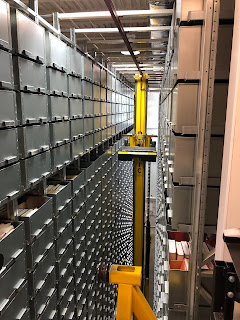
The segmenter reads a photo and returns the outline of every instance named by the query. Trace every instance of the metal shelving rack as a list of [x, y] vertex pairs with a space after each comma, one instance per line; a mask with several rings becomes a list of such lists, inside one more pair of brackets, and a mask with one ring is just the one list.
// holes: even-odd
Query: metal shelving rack
[[[1, 4], [0, 61], [1, 65], [0, 78], [1, 113], [0, 132], [1, 157], [0, 172], [1, 186], [0, 190], [1, 222], [9, 222], [14, 226], [15, 230], [0, 242], [0, 252], [4, 258], [3, 267], [0, 271], [0, 280], [2, 291], [0, 298], [0, 319], [112, 319], [115, 309], [117, 288], [95, 282], [97, 267], [100, 262], [124, 264], [133, 264], [133, 230], [131, 217], [133, 208], [132, 179], [132, 164], [118, 161], [117, 153], [123, 145], [123, 134], [132, 130], [134, 107], [133, 90], [125, 81], [88, 55], [84, 53], [76, 46], [74, 30], [71, 30], [71, 40], [61, 35], [58, 14], [54, 14], [54, 28], [38, 15], [37, 1], [31, 1], [32, 10], [19, 1], [6, 1], [0, 0]], [[32, 210], [30, 215], [24, 216], [20, 210]], [[11, 20], [8, 2], [11, 7]]]
[[[169, 38], [165, 69], [160, 98], [158, 178], [157, 192], [155, 271], [155, 297], [154, 308], [159, 319], [201, 319], [210, 316], [212, 299], [211, 294], [213, 278], [213, 270], [201, 270], [202, 266], [214, 259], [214, 249], [204, 256], [202, 250], [204, 234], [215, 234], [216, 230], [224, 130], [231, 47], [231, 36], [233, 21], [234, 1], [229, 2], [216, 0], [196, 1], [187, 4], [183, 1], [176, 1]], [[169, 270], [168, 255], [168, 237], [167, 230], [175, 230], [189, 235], [191, 244], [190, 271], [184, 271], [173, 269]]]

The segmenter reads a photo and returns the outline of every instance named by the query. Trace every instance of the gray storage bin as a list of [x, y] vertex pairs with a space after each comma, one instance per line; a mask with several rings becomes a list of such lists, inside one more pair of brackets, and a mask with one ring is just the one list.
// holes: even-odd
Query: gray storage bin
[[14, 89], [13, 78], [12, 61], [12, 57], [10, 53], [2, 50], [0, 48], [0, 88], [10, 89]]
[[112, 91], [108, 89], [107, 90], [107, 101], [112, 102]]
[[17, 258], [13, 260], [13, 264], [7, 269], [3, 268], [2, 269], [0, 273], [0, 285], [3, 290], [1, 290], [0, 297], [0, 306], [1, 304], [0, 310], [9, 302], [12, 295], [16, 294], [16, 293], [24, 283], [26, 278], [25, 257], [25, 252], [22, 252]]
[[23, 125], [24, 124], [40, 123], [49, 121], [48, 120], [48, 100], [47, 102], [48, 97], [45, 95], [20, 92], [18, 93], [17, 94], [17, 104], [20, 123]]
[[70, 142], [70, 121], [65, 121], [61, 122], [50, 123], [51, 143], [52, 147], [60, 146], [63, 144]]
[[[86, 212], [86, 208], [85, 201], [82, 202], [84, 203], [80, 205], [78, 210], [76, 210], [75, 215], [73, 219], [73, 233], [76, 235], [79, 231], [81, 228], [80, 234], [82, 234], [74, 238], [75, 242], [76, 240], [76, 244], [81, 238], [85, 236], [85, 232], [86, 224], [85, 226]], [[83, 240], [82, 238], [81, 242]]]
[[72, 160], [71, 153], [71, 145], [72, 144], [68, 143], [52, 149], [51, 148], [52, 166], [53, 170], [58, 170], [62, 168], [63, 166], [68, 165], [71, 161]]
[[41, 262], [45, 256], [48, 251], [52, 248], [54, 239], [54, 232], [53, 223], [51, 219], [48, 223], [47, 228], [38, 235], [33, 242], [29, 243], [28, 242], [26, 246], [27, 260], [27, 266], [28, 270], [33, 270], [35, 266]]
[[84, 133], [87, 134], [93, 132], [94, 126], [93, 118], [84, 118]]
[[47, 65], [58, 70], [66, 72], [67, 70], [67, 46], [65, 43], [49, 32], [46, 32], [46, 47], [47, 61]]
[[95, 117], [94, 118], [94, 131], [100, 130], [101, 128], [101, 117], [99, 116]]
[[94, 115], [100, 116], [98, 115], [101, 115], [101, 102], [99, 101], [94, 101], [94, 113], [93, 111]]
[[9, 319], [18, 320], [30, 320], [30, 316], [28, 310], [28, 292], [27, 283], [25, 283], [25, 284], [14, 298], [4, 309], [0, 310], [0, 312], [1, 320], [11, 320]]
[[84, 106], [83, 107], [84, 113], [83, 111], [84, 116], [93, 116], [94, 112], [94, 104], [92, 100], [86, 100], [85, 98], [84, 102]]
[[71, 243], [67, 248], [64, 253], [61, 257], [60, 260], [56, 261], [56, 278], [59, 279], [60, 279], [60, 277], [64, 275], [65, 270], [67, 269], [69, 265], [73, 265], [74, 250], [73, 249], [73, 242], [71, 242]]
[[102, 116], [101, 119], [101, 125], [102, 129], [105, 129], [107, 126], [107, 116]]
[[[61, 270], [60, 275], [60, 276], [58, 279], [57, 277], [58, 281], [57, 287], [58, 291], [60, 291], [68, 286], [69, 282], [71, 282], [73, 279], [74, 272], [73, 263], [73, 255], [71, 259], [71, 263], [68, 264], [64, 270]], [[66, 252], [68, 250], [67, 248]], [[72, 248], [72, 245], [71, 246]]]
[[46, 278], [51, 274], [54, 269], [55, 263], [55, 248], [53, 245], [46, 253], [43, 258], [40, 262], [35, 268], [35, 269], [29, 272], [28, 273], [28, 278], [29, 294], [31, 297], [35, 297], [40, 290], [41, 292], [41, 290], [44, 285]]
[[78, 193], [81, 188], [85, 186], [85, 170], [79, 171], [71, 168], [67, 170], [66, 180], [71, 181], [72, 189], [72, 197], [73, 197]]
[[81, 119], [76, 119], [71, 121], [71, 139], [74, 140], [78, 139], [79, 138], [84, 135], [83, 126], [83, 121], [85, 120]]
[[2, 0], [0, 2], [1, 9], [0, 14], [0, 47], [7, 49], [11, 49], [12, 44], [11, 41], [11, 35], [10, 16], [10, 8], [8, 3]]
[[92, 61], [88, 58], [85, 56], [83, 56], [83, 63], [84, 79], [86, 79], [92, 81], [93, 77]]
[[32, 157], [22, 160], [20, 160], [22, 175], [22, 181], [25, 188], [25, 189], [34, 185], [39, 182], [42, 178], [44, 178], [48, 177], [51, 173], [51, 164], [50, 151], [46, 151], [46, 152], [41, 153]]
[[93, 63], [93, 79], [94, 83], [99, 84], [100, 86], [101, 78], [101, 70], [99, 66], [97, 64]]
[[93, 99], [100, 101], [101, 99], [101, 87], [98, 85], [94, 84], [93, 87]]
[[72, 241], [72, 222], [70, 222], [65, 228], [65, 229], [60, 232], [58, 237], [55, 242], [56, 254], [56, 259], [60, 259], [60, 258], [64, 253], [68, 246], [71, 245]]
[[106, 89], [101, 87], [101, 101], [106, 101], [107, 99], [107, 94]]
[[81, 53], [74, 49], [70, 47], [68, 47], [69, 64], [69, 68], [68, 72], [71, 76], [72, 75], [80, 77], [82, 76], [82, 57]]
[[106, 103], [106, 114], [112, 114], [112, 109], [111, 111], [112, 107], [111, 109], [111, 103]]
[[103, 69], [101, 69], [101, 86], [102, 86], [106, 88], [107, 86], [107, 71]]
[[15, 56], [13, 59], [14, 63], [19, 65], [18, 66], [19, 70], [19, 75], [16, 73], [14, 73], [16, 85], [18, 90], [41, 93], [46, 93], [47, 89], [46, 73], [46, 69], [45, 65], [20, 57]]
[[74, 215], [77, 214], [80, 209], [84, 204], [86, 199], [86, 191], [84, 185], [82, 188], [78, 190], [79, 191], [75, 193], [75, 197], [73, 199], [73, 213]]
[[112, 114], [115, 114], [116, 112], [116, 104], [114, 103], [112, 103]]
[[71, 142], [72, 150], [72, 155], [73, 159], [77, 159], [79, 156], [83, 155], [84, 151], [85, 153], [84, 141], [84, 137], [80, 137], [82, 138], [79, 138]]
[[107, 88], [112, 89], [112, 76], [108, 71], [107, 74]]
[[93, 97], [93, 84], [91, 82], [84, 80], [83, 83], [83, 96], [87, 99], [92, 99]]
[[107, 137], [107, 129], [102, 129], [102, 141], [105, 141]]
[[81, 78], [76, 77], [72, 76], [68, 76], [69, 84], [69, 97], [76, 98], [81, 98], [82, 94], [82, 82]]
[[72, 294], [68, 301], [67, 308], [64, 309], [62, 314], [60, 315], [64, 316], [65, 319], [69, 319], [70, 320], [75, 319], [75, 296]]
[[2, 205], [7, 201], [8, 201], [13, 198], [16, 197], [21, 190], [21, 183], [20, 168], [20, 164], [18, 163], [5, 168], [4, 168], [0, 170], [0, 179], [1, 183], [0, 194], [0, 205]]
[[16, 98], [15, 93], [16, 92], [3, 90], [4, 91], [0, 91], [0, 99], [2, 107], [0, 110], [0, 127], [7, 127], [16, 126], [18, 123], [17, 119], [16, 104]]
[[17, 39], [15, 39], [17, 47], [15, 48], [18, 52], [18, 53], [41, 62], [45, 62], [45, 29], [23, 14], [20, 11], [16, 10], [16, 27]]
[[39, 319], [39, 320], [43, 320], [47, 319], [56, 320], [58, 319], [57, 304], [57, 297], [56, 290], [51, 297], [50, 300], [47, 305]]
[[67, 120], [69, 119], [69, 114], [68, 99], [64, 97], [52, 96], [50, 96], [49, 99], [49, 107], [50, 117], [50, 121], [54, 121]]
[[56, 279], [55, 270], [52, 271], [52, 272], [47, 278], [44, 282], [44, 283], [41, 289], [38, 293], [35, 298], [31, 299], [29, 302], [30, 307], [31, 315], [33, 319], [38, 319], [42, 315], [48, 304], [48, 302], [53, 295], [55, 291], [55, 283]]
[[107, 121], [106, 122], [107, 126], [111, 126], [112, 124], [112, 115], [108, 115], [107, 117]]
[[48, 182], [48, 186], [51, 185], [59, 185], [63, 188], [57, 192], [58, 191], [51, 191], [51, 194], [50, 191], [47, 189], [46, 191], [47, 195], [52, 197], [53, 199], [54, 216], [58, 215], [58, 212], [63, 209], [66, 205], [68, 205], [71, 200], [71, 183], [68, 181], [53, 181], [49, 180]]
[[110, 125], [107, 129], [107, 139], [108, 139], [112, 137], [112, 128]]
[[97, 146], [102, 143], [102, 132], [100, 131], [96, 132], [94, 134], [94, 142], [95, 146]]
[[19, 138], [19, 146], [20, 156], [21, 158], [25, 158], [31, 156], [33, 156], [43, 151], [45, 151], [49, 150], [50, 146], [50, 141], [49, 124], [43, 124], [41, 125], [35, 125], [23, 127], [18, 128]]
[[[24, 221], [25, 233], [25, 237], [27, 241], [31, 241], [41, 233], [43, 229], [45, 229], [48, 224], [53, 216], [53, 203], [52, 198], [48, 197], [36, 196], [28, 196], [23, 198], [23, 201], [18, 205], [18, 209], [30, 209], [34, 210], [27, 216], [20, 215], [18, 220]], [[18, 211], [18, 216], [20, 213]]]
[[54, 218], [55, 236], [58, 237], [63, 231], [66, 227], [71, 222], [72, 216], [72, 204], [70, 201], [69, 204], [64, 208], [58, 212], [59, 214]]
[[49, 93], [53, 95], [65, 97], [68, 97], [68, 87], [67, 74], [58, 70], [50, 68], [47, 68], [47, 80]]
[[[64, 289], [63, 287], [59, 292], [59, 298], [58, 296], [59, 302], [58, 306], [59, 310], [59, 314], [62, 318], [67, 319], [72, 319], [65, 317], [65, 313], [66, 313], [69, 302], [74, 301], [74, 285], [73, 276], [70, 276], [68, 280], [67, 285]], [[75, 318], [71, 318], [73, 319]]]
[[16, 128], [12, 128], [10, 129], [0, 130], [0, 151], [1, 149], [0, 158], [0, 167], [10, 164], [17, 161], [19, 159], [18, 150], [18, 139], [17, 130]]
[[71, 99], [70, 97], [69, 101], [70, 109], [70, 115], [71, 119], [75, 119], [80, 118], [83, 116], [83, 100], [81, 99]]
[[90, 134], [84, 137], [84, 147], [86, 151], [88, 151], [92, 149], [93, 149], [93, 134]]
[[111, 85], [112, 83], [111, 89], [115, 91], [116, 89], [116, 78], [113, 76], [112, 75], [112, 80]]

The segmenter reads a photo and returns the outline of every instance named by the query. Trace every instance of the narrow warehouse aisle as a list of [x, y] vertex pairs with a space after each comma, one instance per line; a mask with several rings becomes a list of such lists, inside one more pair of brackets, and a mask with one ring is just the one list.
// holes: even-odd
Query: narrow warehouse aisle
[[239, 285], [238, 250], [240, 222], [236, 208], [237, 199], [238, 127], [238, 82], [239, 4], [231, 0], [0, 0], [0, 242], [0, 320], [101, 320], [149, 320], [226, 320], [239, 319]]

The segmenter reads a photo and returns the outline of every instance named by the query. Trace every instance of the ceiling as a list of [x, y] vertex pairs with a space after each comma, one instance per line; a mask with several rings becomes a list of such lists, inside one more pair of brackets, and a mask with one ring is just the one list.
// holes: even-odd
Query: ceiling
[[[131, 56], [125, 56], [120, 52], [127, 49], [119, 33], [95, 33], [76, 33], [77, 44], [82, 48], [84, 47], [90, 54], [110, 63], [113, 67], [117, 64], [119, 69], [121, 65], [125, 66], [127, 64], [126, 68], [134, 68], [134, 63]], [[164, 67], [165, 57], [167, 47], [168, 31], [157, 31], [151, 32], [127, 32], [127, 36], [134, 50], [141, 51], [137, 56], [137, 60], [141, 63], [148, 64], [151, 69], [153, 65], [157, 68]], [[52, 23], [52, 17], [48, 16], [54, 12], [64, 13], [77, 12], [108, 11], [104, 0], [38, 0], [39, 6], [39, 14], [45, 17], [48, 21]], [[69, 37], [69, 28], [116, 28], [116, 27], [111, 17], [107, 18], [86, 18], [79, 20], [60, 20], [61, 31]], [[158, 1], [142, 0], [112, 0], [117, 10], [149, 10], [151, 4], [151, 9], [157, 8], [172, 8], [174, 0], [162, 0]], [[133, 17], [120, 17], [123, 27], [145, 27], [153, 25], [169, 26], [171, 22], [171, 16], [162, 17], [154, 20], [144, 16], [135, 16]], [[149, 74], [149, 87], [160, 87], [161, 81], [161, 75], [162, 71], [145, 71]], [[118, 70], [121, 73], [131, 82], [134, 83], [134, 70], [129, 72], [126, 70]], [[28, 0], [23, 1], [28, 5]]]

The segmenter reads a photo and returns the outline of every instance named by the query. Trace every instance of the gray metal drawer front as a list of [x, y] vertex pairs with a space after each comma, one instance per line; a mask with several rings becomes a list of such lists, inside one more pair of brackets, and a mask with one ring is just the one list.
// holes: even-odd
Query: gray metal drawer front
[[79, 118], [83, 116], [83, 100], [81, 99], [71, 99], [70, 97], [69, 101], [70, 107], [70, 117], [73, 119]]
[[71, 276], [69, 279], [69, 281], [72, 279], [72, 281], [68, 283], [68, 286], [60, 291], [60, 299], [61, 299], [59, 303], [59, 312], [61, 316], [64, 316], [64, 318], [65, 319], [70, 319], [65, 317], [66, 308], [69, 303], [69, 302], [74, 301], [74, 282], [72, 278]]
[[102, 141], [105, 141], [107, 137], [107, 129], [103, 129], [102, 132]]
[[86, 206], [84, 203], [83, 206], [79, 209], [81, 210], [76, 211], [76, 214], [73, 220], [73, 227], [74, 233], [77, 233], [80, 229], [80, 228], [85, 230], [85, 226], [86, 212]]
[[82, 55], [77, 51], [70, 47], [68, 47], [69, 63], [70, 61], [69, 66], [69, 74], [71, 74], [77, 76], [81, 76], [82, 74]]
[[39, 154], [35, 156], [24, 160], [20, 160], [22, 173], [22, 177], [23, 183], [25, 187], [26, 188], [37, 183], [38, 183], [41, 178], [49, 176], [51, 172], [51, 164], [50, 151], [48, 151]]
[[94, 123], [93, 122], [93, 118], [84, 118], [84, 130], [85, 134], [92, 132], [93, 130]]
[[19, 57], [14, 57], [14, 61], [18, 60], [19, 70], [19, 79], [15, 79], [17, 84], [17, 89], [19, 89], [25, 91], [33, 92], [46, 93], [47, 84], [46, 81], [46, 69], [45, 65], [40, 64], [27, 59], [26, 59]]
[[65, 308], [63, 314], [65, 319], [69, 319], [70, 320], [75, 319], [75, 304], [74, 295], [72, 295], [72, 299], [70, 303], [69, 301], [67, 308]]
[[112, 77], [112, 85], [111, 89], [114, 90], [116, 90], [116, 78], [114, 77]]
[[68, 246], [71, 244], [72, 240], [72, 221], [60, 234], [56, 241], [55, 246], [56, 244], [56, 256], [58, 260], [63, 254]]
[[35, 308], [36, 320], [42, 314], [46, 306], [47, 302], [49, 299], [53, 294], [55, 290], [55, 270], [53, 270], [51, 274], [47, 277], [43, 286], [37, 295], [32, 301], [30, 299], [30, 307], [33, 311]]
[[107, 117], [107, 126], [111, 125], [112, 123], [112, 117], [113, 116], [109, 115]]
[[102, 112], [103, 116], [105, 114], [107, 114], [107, 106], [106, 102], [103, 102], [101, 103], [102, 107]]
[[[7, 91], [3, 90], [5, 91], [0, 91], [0, 99], [2, 107], [0, 110], [0, 127], [6, 127], [15, 126], [18, 124], [17, 120], [16, 103], [16, 99], [15, 92], [9, 91]], [[1, 12], [0, 14], [1, 16]]]
[[48, 196], [51, 196], [53, 199], [53, 204], [55, 215], [57, 215], [59, 210], [62, 210], [71, 200], [71, 184], [70, 182], [60, 181], [48, 181], [48, 185], [56, 185], [60, 184], [60, 185], [65, 187], [55, 194], [52, 194], [48, 193]]
[[57, 308], [56, 310], [57, 302], [57, 295], [55, 291], [53, 295], [50, 300], [50, 301], [47, 306], [45, 310], [43, 312], [40, 318], [38, 319], [42, 320], [49, 319], [53, 320], [57, 320]]
[[74, 170], [69, 169], [67, 172], [67, 180], [71, 181], [72, 187], [72, 193], [73, 197], [83, 186], [84, 188], [85, 182], [85, 170], [82, 170], [81, 172]]
[[62, 256], [61, 259], [57, 261], [56, 266], [56, 275], [58, 280], [61, 276], [63, 276], [64, 272], [68, 267], [71, 264], [73, 264], [73, 257], [74, 253], [73, 248], [73, 241], [66, 250]]
[[51, 144], [53, 147], [62, 145], [62, 144], [70, 142], [70, 121], [62, 121], [64, 122], [60, 122], [52, 123], [50, 124], [51, 134]]
[[93, 87], [93, 98], [97, 100], [100, 100], [101, 98], [101, 90], [100, 86], [94, 84]]
[[0, 68], [0, 88], [12, 89], [14, 88], [13, 81], [12, 59], [12, 58], [11, 54], [7, 52], [0, 49], [0, 63], [1, 61]]
[[46, 43], [47, 61], [47, 65], [62, 71], [67, 71], [67, 45], [59, 39], [49, 32], [47, 32], [46, 35]]
[[107, 91], [107, 101], [110, 101], [111, 103], [112, 99], [112, 91], [108, 90]]
[[58, 236], [59, 234], [59, 233], [63, 232], [64, 228], [71, 222], [72, 216], [72, 206], [70, 202], [63, 210], [59, 211], [59, 215], [54, 218], [55, 230], [55, 235]]
[[7, 307], [1, 314], [1, 320], [8, 320], [12, 319], [25, 320], [30, 320], [29, 315], [27, 311], [28, 305], [28, 295], [27, 284], [25, 284], [20, 291]]
[[100, 116], [102, 112], [101, 109], [101, 102], [97, 101], [94, 101], [94, 114], [98, 116], [99, 114]]
[[113, 125], [116, 124], [116, 115], [112, 115], [112, 123]]
[[101, 85], [105, 87], [107, 86], [107, 71], [103, 69], [101, 69]]
[[69, 112], [68, 103], [68, 99], [64, 97], [52, 96], [50, 96], [49, 99], [49, 105], [50, 117], [51, 121], [58, 121], [64, 119], [66, 120], [69, 119]]
[[95, 146], [99, 145], [102, 141], [102, 132], [100, 131], [96, 132], [94, 134], [94, 142]]
[[23, 252], [19, 255], [10, 268], [6, 270], [3, 268], [0, 273], [0, 285], [2, 289], [0, 293], [0, 304], [1, 306], [5, 304], [6, 302], [17, 289], [19, 289], [24, 282], [26, 277], [25, 258], [25, 253]]
[[50, 94], [66, 97], [68, 96], [68, 91], [67, 74], [51, 68], [47, 68], [47, 75], [48, 87]]
[[106, 89], [101, 87], [101, 99], [102, 101], [106, 101], [107, 95]]
[[0, 179], [1, 183], [0, 192], [0, 204], [2, 204], [4, 200], [10, 199], [14, 197], [20, 192], [21, 188], [20, 168], [20, 164], [18, 163], [5, 168], [4, 168], [0, 170]]
[[58, 169], [60, 169], [65, 165], [69, 164], [71, 160], [71, 144], [69, 143], [66, 144], [59, 147], [53, 148], [51, 151], [52, 158], [53, 170]]
[[28, 215], [30, 216], [19, 216], [20, 220], [24, 221], [25, 231], [25, 236], [27, 241], [32, 241], [33, 238], [38, 236], [43, 229], [43, 228], [47, 226], [49, 222], [49, 219], [52, 219], [53, 215], [53, 203], [52, 198], [47, 197], [35, 196], [29, 196], [17, 207], [20, 209], [32, 209], [32, 210], [36, 209], [37, 210], [32, 213]]
[[95, 117], [94, 120], [94, 130], [98, 130], [101, 129], [101, 117]]
[[71, 123], [71, 136], [72, 140], [74, 140], [80, 137], [84, 134], [83, 127], [83, 119], [75, 119], [77, 120], [72, 120]]
[[20, 123], [23, 124], [39, 123], [48, 121], [48, 104], [47, 97], [46, 95], [38, 94], [25, 93], [21, 92], [22, 93], [17, 93], [17, 104], [19, 113]]
[[[61, 271], [60, 276], [58, 279], [58, 284], [57, 286], [59, 291], [60, 291], [67, 287], [70, 279], [73, 279], [74, 270], [73, 267], [73, 263], [70, 263], [65, 269]], [[73, 256], [72, 259], [73, 261]]]
[[106, 114], [111, 114], [112, 113], [111, 108], [111, 103], [106, 103]]
[[55, 261], [55, 248], [53, 245], [51, 248], [44, 257], [34, 270], [28, 273], [29, 294], [29, 295], [33, 297], [34, 296], [39, 292], [44, 284], [45, 280], [48, 276], [54, 269]]
[[75, 98], [81, 98], [82, 94], [82, 83], [81, 78], [76, 77], [72, 76], [70, 76], [68, 77], [69, 83], [69, 96]]
[[107, 124], [107, 116], [102, 116], [101, 119], [101, 126], [102, 128], [106, 128]]
[[110, 90], [112, 87], [112, 76], [108, 71], [107, 73], [107, 86]]
[[17, 32], [18, 48], [18, 52], [25, 55], [30, 58], [38, 60], [44, 63], [45, 59], [45, 32], [44, 28], [37, 24], [31, 19], [27, 17], [17, 10], [16, 13]]
[[17, 129], [13, 128], [12, 129], [0, 130], [0, 151], [1, 149], [0, 158], [0, 167], [6, 165], [10, 164], [18, 160], [18, 142]]
[[37, 125], [29, 126], [18, 128], [19, 132], [19, 136], [20, 156], [21, 158], [25, 158], [31, 156], [33, 156], [43, 151], [47, 151], [50, 147], [50, 141], [49, 124], [44, 124], [40, 125]]
[[33, 269], [35, 265], [41, 261], [44, 257], [44, 253], [51, 248], [53, 244], [54, 234], [53, 222], [50, 222], [46, 230], [39, 235], [34, 242], [26, 246], [27, 258], [27, 266], [29, 270]]
[[1, 0], [0, 3], [1, 8], [0, 13], [0, 47], [7, 48], [5, 49], [10, 49], [11, 47], [11, 36], [10, 17], [10, 11], [9, 4], [4, 1]]
[[83, 81], [83, 95], [85, 98], [92, 99], [93, 95], [93, 85], [92, 83], [87, 81]]
[[92, 116], [94, 114], [93, 109], [93, 101], [91, 100], [84, 100], [84, 108], [83, 106], [84, 111], [84, 115], [87, 116]]
[[91, 60], [84, 56], [83, 57], [83, 64], [84, 74], [84, 78], [92, 80], [93, 79], [93, 75], [92, 62]]
[[112, 114], [115, 114], [116, 112], [116, 104], [114, 103], [112, 103]]
[[15, 259], [19, 256], [24, 249], [25, 245], [24, 234], [24, 224], [21, 222], [16, 222], [12, 223], [12, 224], [15, 228], [13, 232], [12, 232], [0, 242], [0, 252], [3, 256], [4, 258], [4, 262], [3, 267], [5, 267]]
[[84, 186], [75, 196], [73, 199], [73, 214], [75, 215], [84, 204], [86, 195]]
[[95, 64], [93, 64], [93, 81], [96, 83], [100, 84], [101, 80], [101, 70], [99, 66]]
[[84, 144], [84, 138], [82, 137], [78, 139], [77, 139], [72, 142], [71, 141], [72, 149], [72, 155], [73, 159], [76, 159], [77, 158], [84, 153], [85, 149]]

